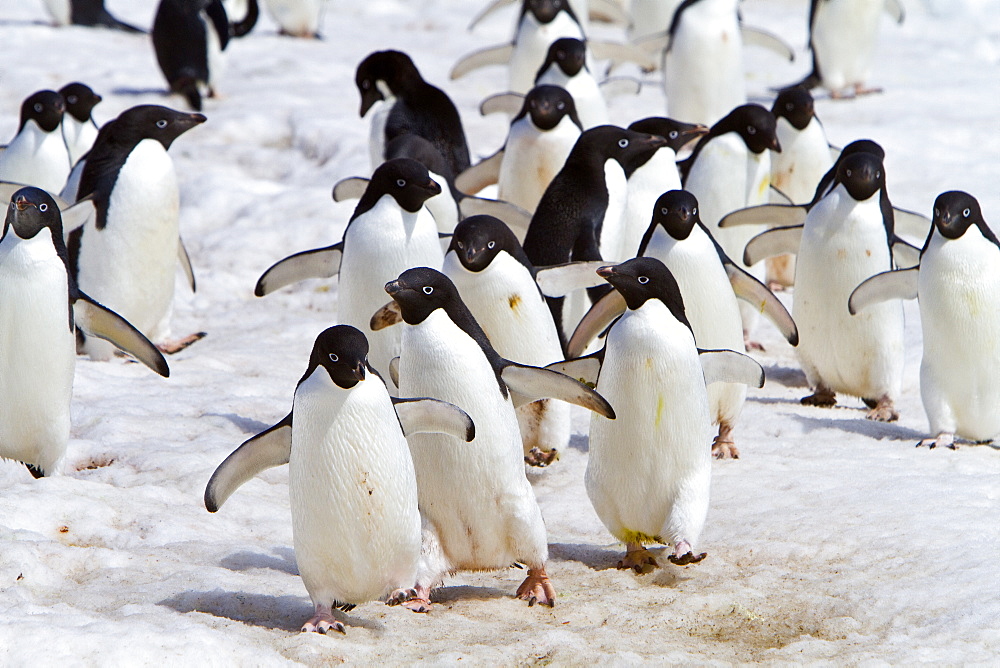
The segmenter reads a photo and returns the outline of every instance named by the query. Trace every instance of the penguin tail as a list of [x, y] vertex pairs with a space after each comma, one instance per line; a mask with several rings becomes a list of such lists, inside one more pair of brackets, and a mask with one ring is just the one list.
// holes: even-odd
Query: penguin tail
[[38, 479], [44, 477], [45, 473], [39, 468], [33, 465], [23, 462], [22, 462], [26, 467], [33, 477], [34, 479]]
[[196, 78], [191, 76], [184, 76], [177, 79], [172, 83], [171, 88], [174, 92], [178, 93], [185, 97], [190, 107], [195, 111], [202, 111], [202, 98]]

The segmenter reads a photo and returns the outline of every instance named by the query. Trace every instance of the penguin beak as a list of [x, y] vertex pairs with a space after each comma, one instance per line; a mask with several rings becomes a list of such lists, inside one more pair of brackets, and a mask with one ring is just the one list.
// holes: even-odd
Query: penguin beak
[[372, 87], [372, 88], [362, 93], [361, 106], [360, 105], [359, 116], [364, 117], [374, 104], [379, 101], [384, 100], [384, 97], [377, 87]]
[[389, 295], [393, 297], [404, 289], [400, 284], [398, 280], [394, 280], [387, 283], [384, 288]]
[[30, 202], [23, 195], [16, 198], [15, 205], [18, 211], [24, 211], [29, 207], [34, 205]]
[[779, 153], [782, 151], [779, 141], [776, 134], [772, 138], [772, 140], [768, 148], [773, 151]]
[[615, 270], [615, 266], [605, 266], [597, 269], [596, 272], [598, 275], [607, 280], [616, 273]]
[[467, 265], [473, 263], [478, 255], [480, 250], [471, 245], [466, 249], [465, 256]]
[[352, 373], [355, 379], [359, 381], [365, 380], [366, 374], [365, 366], [363, 360], [358, 362], [356, 366], [352, 369]]
[[429, 180], [425, 186], [425, 188], [434, 196], [442, 193], [442, 187], [437, 182], [433, 180]]

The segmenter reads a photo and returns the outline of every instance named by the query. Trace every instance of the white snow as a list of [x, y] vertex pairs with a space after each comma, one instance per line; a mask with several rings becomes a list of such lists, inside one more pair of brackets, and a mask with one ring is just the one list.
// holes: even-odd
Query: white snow
[[[714, 463], [712, 501], [701, 545], [710, 556], [701, 564], [639, 576], [613, 568], [622, 549], [600, 524], [583, 490], [589, 416], [576, 412], [572, 445], [551, 468], [530, 473], [548, 528], [556, 608], [531, 608], [511, 597], [524, 571], [451, 576], [429, 616], [369, 602], [347, 615], [347, 636], [298, 633], [312, 609], [293, 560], [286, 469], [270, 470], [238, 491], [215, 516], [203, 509], [202, 494], [211, 472], [239, 443], [285, 416], [315, 335], [334, 321], [336, 282], [310, 281], [258, 300], [251, 292], [259, 273], [286, 254], [339, 241], [354, 203], [333, 204], [329, 191], [339, 178], [368, 173], [367, 119], [359, 119], [353, 68], [371, 50], [397, 47], [409, 52], [426, 79], [449, 92], [460, 108], [474, 155], [493, 154], [507, 132], [502, 117], [478, 117], [478, 101], [501, 89], [507, 73], [492, 67], [451, 83], [446, 74], [458, 56], [508, 37], [514, 13], [507, 9], [469, 33], [464, 27], [486, 0], [332, 0], [324, 18], [322, 42], [279, 37], [265, 13], [249, 37], [231, 42], [219, 98], [207, 102], [208, 122], [178, 139], [171, 149], [181, 186], [181, 228], [198, 277], [196, 296], [179, 279], [173, 334], [205, 330], [209, 336], [170, 360], [172, 378], [161, 379], [136, 363], [78, 361], [66, 475], [34, 481], [21, 464], [0, 461], [0, 665], [68, 665], [354, 663], [518, 664], [819, 662], [840, 664], [993, 663], [1000, 657], [1000, 453], [996, 446], [964, 446], [956, 451], [913, 448], [928, 428], [919, 397], [920, 328], [916, 304], [907, 305], [906, 371], [899, 423], [868, 423], [859, 400], [828, 411], [797, 404], [806, 389], [792, 349], [767, 324], [761, 324], [767, 384], [750, 395], [736, 434], [743, 459]], [[890, 197], [899, 206], [927, 213], [939, 192], [963, 188], [979, 198], [988, 223], [1000, 228], [1000, 1], [909, 2], [902, 27], [883, 19], [872, 82], [886, 92], [851, 101], [819, 100], [817, 110], [833, 143], [871, 137], [885, 146]], [[134, 104], [155, 103], [182, 108], [181, 98], [167, 97], [148, 37], [88, 28], [50, 26], [41, 2], [0, 0], [0, 143], [14, 137], [20, 100], [37, 90], [81, 79], [106, 98], [94, 111], [102, 123]], [[810, 68], [804, 51], [807, 2], [796, 0], [749, 0], [742, 5], [746, 21], [785, 36], [799, 51], [794, 65], [758, 50], [747, 51], [748, 94], [769, 105], [769, 88], [797, 80]], [[615, 98], [609, 112], [619, 125], [664, 111], [661, 89], [654, 83], [635, 98]], [[108, 0], [109, 9], [125, 21], [149, 26], [155, 0]], [[621, 38], [622, 30], [597, 25], [598, 35]]]

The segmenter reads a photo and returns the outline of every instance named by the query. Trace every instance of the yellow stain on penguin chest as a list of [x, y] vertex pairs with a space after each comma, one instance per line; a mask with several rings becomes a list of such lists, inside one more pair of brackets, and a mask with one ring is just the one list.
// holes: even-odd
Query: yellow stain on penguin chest
[[663, 416], [665, 407], [665, 401], [662, 394], [658, 395], [654, 426], [659, 429]]
[[513, 294], [508, 297], [508, 303], [511, 310], [517, 313], [519, 305], [520, 305], [522, 300], [519, 294]]

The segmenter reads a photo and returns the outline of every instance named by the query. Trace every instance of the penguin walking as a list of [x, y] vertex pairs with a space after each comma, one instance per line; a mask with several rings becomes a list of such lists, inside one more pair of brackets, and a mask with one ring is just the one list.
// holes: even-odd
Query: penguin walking
[[280, 34], [294, 37], [307, 38], [316, 38], [320, 36], [319, 30], [322, 20], [325, 7], [325, 0], [263, 0], [269, 13], [279, 26]]
[[454, 437], [432, 434], [415, 434], [408, 438], [415, 467], [421, 510], [425, 523], [422, 558], [411, 606], [428, 605], [430, 589], [440, 584], [442, 574], [459, 570], [499, 570], [519, 561], [525, 563], [529, 570], [516, 595], [532, 604], [554, 605], [555, 593], [546, 572], [547, 550], [546, 531], [534, 493], [525, 475], [522, 446], [514, 407], [545, 397], [560, 398], [613, 418], [613, 408], [590, 388], [562, 374], [513, 362], [499, 356], [447, 277], [436, 270], [420, 267], [407, 270], [385, 286], [395, 306], [383, 308], [375, 317], [388, 324], [387, 313], [396, 313], [405, 323], [398, 372], [400, 392], [405, 395], [430, 396], [461, 406], [476, 424], [476, 436], [468, 447], [458, 447]]
[[370, 53], [359, 65], [356, 72], [356, 85], [361, 96], [360, 116], [364, 117], [379, 100], [385, 102], [372, 116], [370, 130], [370, 144], [372, 167], [376, 167], [387, 159], [385, 150], [388, 143], [401, 134], [412, 133], [427, 139], [441, 154], [456, 176], [470, 166], [469, 150], [459, 114], [453, 102], [443, 91], [425, 81], [408, 55], [399, 51], [388, 50]]
[[70, 406], [76, 358], [76, 330], [78, 326], [132, 354], [160, 375], [169, 376], [167, 363], [151, 343], [123, 319], [79, 291], [68, 269], [60, 213], [55, 200], [42, 189], [28, 186], [15, 191], [9, 202], [0, 240], [0, 365], [5, 370], [0, 376], [0, 457], [24, 463], [35, 478], [61, 473], [70, 432]]
[[59, 92], [43, 90], [34, 93], [25, 99], [21, 105], [18, 132], [0, 155], [0, 181], [36, 186], [51, 193], [59, 193], [70, 172], [70, 157], [60, 129], [65, 109], [65, 103]]
[[979, 202], [971, 195], [962, 191], [948, 191], [937, 196], [933, 209], [933, 226], [923, 247], [919, 266], [879, 274], [862, 283], [850, 297], [849, 307], [852, 314], [863, 314], [869, 305], [896, 298], [918, 298], [924, 346], [920, 372], [921, 396], [930, 427], [930, 437], [919, 441], [918, 446], [955, 448], [956, 437], [978, 442], [992, 441], [1000, 435], [1000, 361], [992, 334], [1000, 324], [1000, 242], [983, 217]]
[[191, 108], [199, 112], [202, 108], [202, 97], [215, 97], [214, 83], [219, 79], [222, 62], [221, 53], [227, 46], [230, 35], [229, 21], [221, 0], [161, 0], [156, 13], [151, 31], [153, 44], [158, 64], [172, 91], [184, 96]]
[[441, 267], [444, 258], [435, 221], [423, 204], [430, 198], [441, 193], [442, 187], [431, 179], [425, 167], [412, 159], [393, 159], [376, 168], [348, 224], [341, 241], [331, 246], [296, 253], [274, 264], [258, 280], [255, 290], [256, 296], [264, 296], [280, 288], [308, 278], [328, 278], [339, 275], [338, 300], [338, 321], [359, 328], [368, 338], [371, 349], [369, 357], [373, 368], [387, 374], [390, 361], [399, 354], [401, 332], [398, 328], [375, 331], [370, 325], [371, 316], [385, 301], [384, 284], [406, 269], [415, 266]]
[[63, 137], [66, 143], [70, 164], [75, 165], [79, 159], [91, 149], [98, 133], [98, 126], [92, 115], [93, 108], [102, 101], [102, 97], [94, 92], [88, 85], [78, 82], [65, 85], [59, 92], [65, 102], [65, 111], [62, 124]]
[[367, 364], [368, 343], [363, 333], [348, 325], [338, 325], [320, 332], [314, 343], [307, 368], [295, 389], [292, 410], [283, 420], [240, 445], [214, 472], [205, 490], [205, 508], [215, 513], [238, 487], [267, 468], [288, 464], [294, 550], [298, 569], [315, 608], [315, 615], [303, 624], [302, 632], [346, 631], [334, 614], [335, 607], [347, 611], [359, 604], [376, 599], [399, 604], [411, 595], [406, 589], [414, 582], [420, 550], [421, 528], [413, 463], [404, 434], [440, 430], [463, 441], [471, 441], [476, 431], [468, 414], [452, 405], [431, 399], [392, 399], [381, 377]]
[[[160, 343], [164, 352], [177, 352], [205, 335], [201, 333], [170, 342], [170, 321], [179, 256], [187, 257], [179, 235], [179, 191], [173, 162], [167, 151], [177, 137], [207, 120], [202, 114], [181, 112], [155, 105], [141, 105], [128, 109], [102, 128], [80, 171], [78, 199], [91, 196], [96, 209], [96, 217], [68, 234], [70, 268], [81, 288], [126, 318], [149, 338]], [[104, 342], [86, 338], [83, 349], [94, 359], [107, 359], [112, 351]]]
[[697, 349], [678, 286], [669, 270], [658, 259], [645, 257], [598, 269], [599, 275], [612, 284], [625, 300], [629, 310], [610, 328], [604, 348], [594, 355], [549, 366], [596, 384], [596, 389], [619, 407], [620, 418], [612, 421], [596, 415], [591, 418], [589, 458], [585, 478], [587, 493], [598, 515], [611, 534], [626, 545], [626, 554], [617, 566], [643, 573], [658, 565], [645, 545], [656, 543], [672, 545], [671, 564], [684, 565], [701, 561], [707, 554], [695, 551], [708, 511], [712, 457], [705, 445], [710, 437], [712, 420], [706, 386], [720, 380], [762, 387], [764, 376], [760, 365], [748, 357], [729, 350], [707, 351]]
[[142, 33], [141, 29], [121, 21], [110, 14], [104, 6], [104, 0], [43, 0], [46, 8], [56, 25], [75, 25], [110, 28], [135, 33]]

